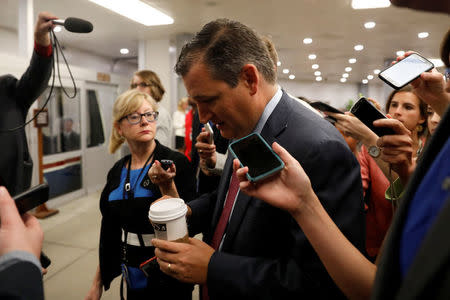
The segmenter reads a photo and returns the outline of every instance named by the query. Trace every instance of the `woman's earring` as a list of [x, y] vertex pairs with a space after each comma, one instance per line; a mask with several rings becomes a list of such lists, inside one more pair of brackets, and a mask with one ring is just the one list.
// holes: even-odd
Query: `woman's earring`
[[422, 132], [423, 130], [423, 126], [420, 124], [419, 123], [416, 127], [417, 132]]

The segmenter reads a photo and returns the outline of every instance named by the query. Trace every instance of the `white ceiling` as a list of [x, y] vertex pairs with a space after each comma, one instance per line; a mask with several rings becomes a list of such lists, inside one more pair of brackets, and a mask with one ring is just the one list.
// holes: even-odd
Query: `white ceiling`
[[[450, 27], [450, 16], [446, 14], [421, 12], [394, 7], [364, 10], [352, 10], [349, 0], [280, 0], [276, 1], [262, 0], [167, 0], [144, 1], [173, 17], [175, 22], [171, 25], [148, 27], [137, 23], [103, 8], [87, 0], [34, 0], [35, 15], [40, 11], [49, 11], [61, 18], [72, 16], [92, 21], [95, 30], [89, 34], [58, 33], [61, 42], [67, 47], [73, 47], [112, 58], [120, 57], [119, 48], [130, 48], [130, 53], [126, 56], [136, 56], [138, 40], [168, 38], [175, 40], [176, 34], [187, 33], [194, 33], [200, 30], [202, 25], [211, 20], [224, 17], [240, 21], [255, 29], [261, 34], [271, 37], [275, 45], [282, 63], [280, 69], [287, 68], [296, 76], [296, 80], [314, 80], [312, 64], [319, 63], [323, 78], [330, 82], [338, 82], [346, 66], [353, 67], [347, 82], [359, 82], [375, 69], [382, 69], [386, 59], [395, 57], [395, 51], [412, 49], [421, 53], [426, 57], [439, 58], [439, 45], [442, 38]], [[17, 31], [18, 0], [2, 0], [2, 9], [0, 13], [0, 26]], [[378, 24], [374, 29], [368, 30], [362, 25], [368, 21], [374, 21]], [[416, 34], [424, 31], [430, 32], [429, 38], [419, 39]], [[313, 44], [303, 45], [302, 39], [310, 36], [313, 40]], [[353, 48], [357, 43], [365, 46], [363, 51], [357, 52]], [[358, 58], [357, 64], [350, 65], [347, 60], [352, 57]], [[316, 61], [310, 61], [307, 56], [312, 53], [317, 55]], [[288, 78], [279, 70], [279, 78]]]

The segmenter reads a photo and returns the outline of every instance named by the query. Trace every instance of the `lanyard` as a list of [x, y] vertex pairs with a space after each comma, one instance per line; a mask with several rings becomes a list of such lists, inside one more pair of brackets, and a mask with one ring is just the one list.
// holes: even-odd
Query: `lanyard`
[[[123, 199], [125, 199], [125, 192], [127, 192], [128, 198], [129, 199], [134, 199], [134, 192], [131, 186], [130, 181], [130, 174], [132, 157], [130, 155], [130, 158], [128, 162], [127, 173], [127, 175], [125, 181], [123, 196]], [[152, 158], [154, 154], [154, 151], [153, 151], [148, 158], [140, 172], [135, 182], [135, 188], [138, 183], [141, 176], [147, 165]]]

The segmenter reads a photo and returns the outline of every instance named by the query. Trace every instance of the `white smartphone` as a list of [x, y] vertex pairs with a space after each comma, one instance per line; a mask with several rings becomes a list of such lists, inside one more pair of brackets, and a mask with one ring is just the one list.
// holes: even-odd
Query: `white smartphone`
[[204, 125], [206, 132], [207, 132], [211, 133], [209, 134], [209, 138], [208, 143], [211, 144], [213, 143], [213, 137], [214, 133], [212, 128], [210, 124], [209, 123], [209, 122], [205, 123]]
[[435, 66], [430, 61], [418, 54], [415, 53], [410, 55], [404, 59], [398, 62], [379, 73], [379, 78], [395, 89], [400, 89], [415, 79], [419, 77], [421, 73], [431, 70]]

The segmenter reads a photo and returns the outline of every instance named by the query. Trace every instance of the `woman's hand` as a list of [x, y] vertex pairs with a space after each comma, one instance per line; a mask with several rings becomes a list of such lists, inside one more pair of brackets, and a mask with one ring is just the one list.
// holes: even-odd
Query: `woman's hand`
[[149, 168], [148, 175], [153, 184], [158, 185], [158, 186], [162, 195], [168, 195], [172, 197], [179, 197], [174, 181], [174, 178], [176, 174], [176, 168], [174, 163], [166, 170], [163, 169], [160, 162], [157, 160], [155, 160], [150, 170]]
[[357, 118], [347, 111], [345, 114], [326, 112], [326, 114], [336, 119], [335, 125], [337, 129], [341, 130], [344, 134], [352, 137], [357, 140], [362, 142], [364, 145], [369, 146], [375, 145], [378, 136]]
[[103, 291], [102, 286], [92, 285], [92, 286], [85, 298], [85, 300], [98, 300], [101, 298], [102, 294]]
[[285, 210], [295, 216], [300, 213], [305, 202], [309, 201], [316, 196], [312, 189], [310, 181], [308, 177], [300, 165], [298, 161], [293, 158], [285, 149], [275, 142], [272, 145], [273, 150], [278, 154], [285, 164], [284, 168], [281, 172], [263, 180], [253, 183], [249, 181], [246, 176], [248, 172], [248, 167], [241, 168], [238, 159], [233, 160], [233, 167], [240, 182], [240, 189], [247, 194], [258, 198], [274, 206]]

